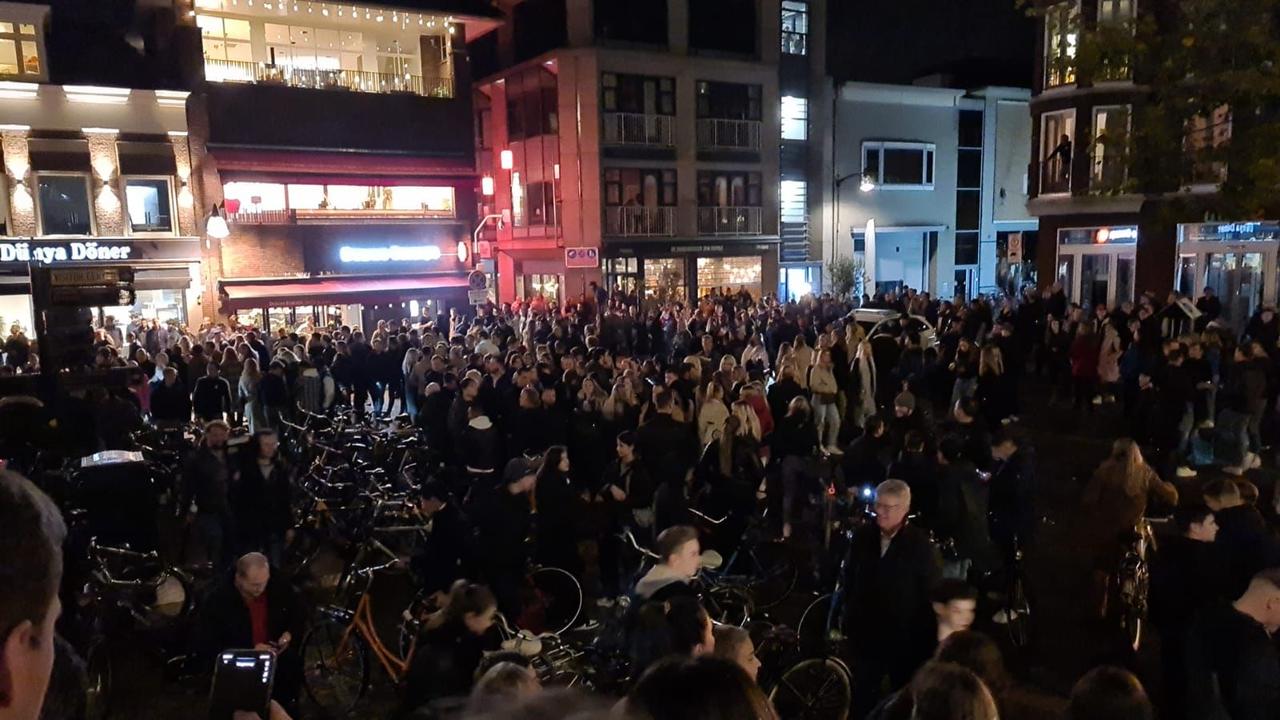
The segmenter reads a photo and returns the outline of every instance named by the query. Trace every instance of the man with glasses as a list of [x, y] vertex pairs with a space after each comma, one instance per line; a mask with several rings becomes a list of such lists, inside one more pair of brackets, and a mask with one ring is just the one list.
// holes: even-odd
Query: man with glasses
[[878, 698], [905, 685], [919, 666], [928, 658], [935, 643], [931, 593], [941, 578], [942, 561], [927, 532], [910, 524], [907, 519], [911, 504], [911, 490], [902, 480], [888, 479], [877, 486], [874, 504], [875, 522], [866, 524], [856, 530], [851, 543], [844, 581], [847, 593], [844, 633], [860, 638], [852, 649], [851, 668], [860, 681], [855, 689], [854, 716], [861, 717], [874, 706]]

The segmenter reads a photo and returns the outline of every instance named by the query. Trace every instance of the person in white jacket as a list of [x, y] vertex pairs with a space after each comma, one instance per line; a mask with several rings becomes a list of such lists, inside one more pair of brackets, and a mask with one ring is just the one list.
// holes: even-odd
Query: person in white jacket
[[856, 354], [851, 367], [853, 384], [851, 402], [851, 418], [857, 427], [861, 428], [867, 418], [876, 413], [877, 369], [870, 341], [864, 338], [857, 346]]
[[797, 379], [804, 388], [809, 388], [809, 368], [815, 365], [816, 357], [815, 350], [808, 345], [804, 333], [796, 335], [793, 351], [793, 360], [798, 372]]
[[770, 370], [770, 363], [768, 353], [759, 334], [754, 334], [748, 339], [748, 343], [742, 352], [740, 360], [741, 366], [745, 367], [753, 379], [761, 379]]
[[724, 426], [725, 421], [729, 416], [729, 411], [724, 402], [724, 391], [721, 385], [714, 379], [707, 384], [702, 404], [698, 414], [698, 428], [700, 444], [704, 447], [715, 439]]
[[812, 403], [819, 444], [827, 454], [837, 455], [844, 454], [838, 445], [840, 422], [838, 398], [839, 389], [833, 373], [831, 351], [822, 349], [818, 354], [818, 362], [809, 370], [809, 388], [812, 394]]

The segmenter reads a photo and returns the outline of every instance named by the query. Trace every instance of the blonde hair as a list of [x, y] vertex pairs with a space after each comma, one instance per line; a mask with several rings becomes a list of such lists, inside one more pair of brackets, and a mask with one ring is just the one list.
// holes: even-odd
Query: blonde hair
[[740, 424], [737, 431], [738, 436], [745, 436], [749, 435], [759, 442], [762, 432], [759, 419], [754, 410], [749, 404], [740, 400], [733, 403], [731, 412], [734, 417], [738, 418]]
[[1003, 375], [1004, 373], [1002, 354], [998, 347], [992, 346], [987, 346], [982, 348], [980, 355], [979, 374]]

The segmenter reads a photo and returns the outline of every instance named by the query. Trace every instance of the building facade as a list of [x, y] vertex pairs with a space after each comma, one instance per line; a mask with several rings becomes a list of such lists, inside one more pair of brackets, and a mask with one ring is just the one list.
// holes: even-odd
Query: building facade
[[469, 306], [467, 276], [474, 266], [472, 233], [477, 221], [479, 180], [475, 167], [468, 43], [497, 26], [497, 13], [483, 3], [437, 3], [406, 2], [375, 5], [317, 2], [246, 3], [233, 0], [197, 0], [188, 21], [197, 38], [192, 48], [190, 117], [194, 164], [204, 200], [203, 215], [224, 218], [229, 230], [225, 237], [209, 237], [205, 254], [205, 291], [217, 300], [209, 312], [271, 329], [333, 322], [368, 327], [383, 319], [441, 316]]
[[0, 2], [0, 153], [5, 171], [0, 181], [0, 319], [6, 331], [16, 323], [30, 336], [33, 325], [28, 263], [57, 266], [106, 264], [130, 266], [136, 272], [136, 302], [129, 306], [93, 308], [98, 323], [111, 315], [122, 327], [132, 318], [185, 322], [201, 316], [200, 245], [185, 109], [188, 92], [181, 90], [91, 85], [75, 75], [50, 70], [59, 60], [48, 55], [49, 6]]
[[688, 300], [720, 288], [745, 289], [757, 296], [778, 291], [783, 259], [803, 267], [812, 257], [812, 224], [807, 172], [821, 173], [821, 145], [807, 142], [813, 134], [806, 92], [820, 86], [822, 41], [808, 32], [823, 23], [823, 3], [770, 0], [669, 0], [527, 0], [503, 5], [509, 19], [484, 49], [491, 72], [477, 83], [476, 108], [487, 214], [496, 220], [487, 227], [481, 254], [494, 260], [500, 299], [577, 299], [594, 283], [652, 300]]
[[1029, 90], [993, 87], [970, 91], [935, 87], [848, 83], [838, 89], [833, 130], [834, 160], [834, 254], [863, 261], [867, 294], [908, 287], [944, 298], [973, 296], [978, 293], [1011, 292], [1027, 281], [1026, 248], [1035, 246], [1037, 223], [1026, 211], [1026, 178]]

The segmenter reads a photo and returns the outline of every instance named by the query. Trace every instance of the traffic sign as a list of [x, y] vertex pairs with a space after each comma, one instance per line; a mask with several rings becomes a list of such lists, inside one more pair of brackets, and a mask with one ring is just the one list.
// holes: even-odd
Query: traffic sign
[[565, 249], [565, 268], [594, 268], [599, 266], [599, 248], [593, 247], [573, 247]]

